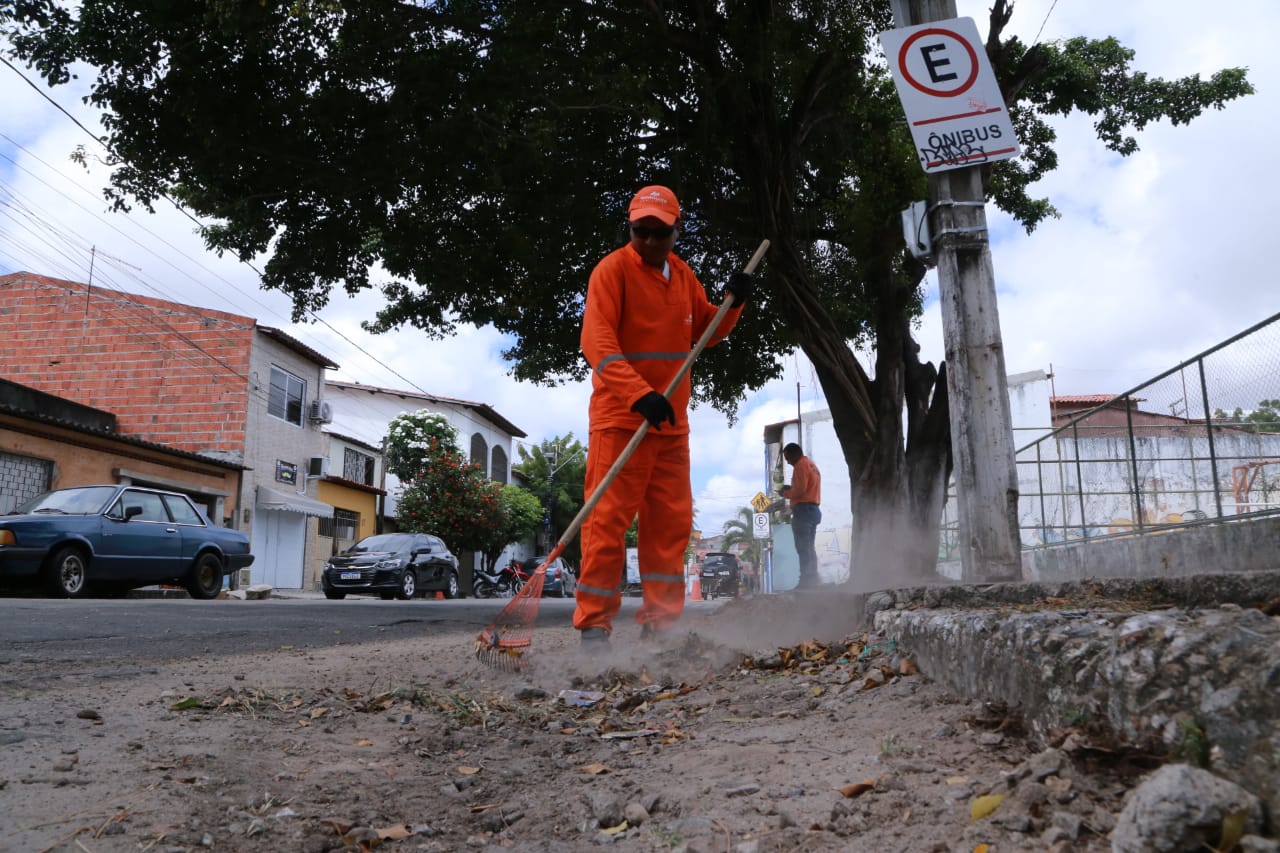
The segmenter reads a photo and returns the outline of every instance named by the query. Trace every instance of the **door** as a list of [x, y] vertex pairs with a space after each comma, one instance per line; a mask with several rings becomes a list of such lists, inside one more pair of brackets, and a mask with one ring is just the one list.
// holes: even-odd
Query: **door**
[[264, 583], [280, 589], [302, 589], [305, 552], [305, 532], [307, 515], [291, 512], [258, 508], [252, 532], [252, 552], [256, 556], [251, 568], [251, 581], [255, 584]]
[[[158, 582], [180, 575], [180, 555], [182, 540], [177, 526], [172, 522], [159, 494], [131, 489], [123, 492], [109, 511], [102, 517], [102, 535], [94, 556], [94, 576], [100, 579], [125, 578], [132, 580]], [[142, 510], [137, 515], [125, 516], [129, 508]]]
[[799, 575], [799, 562], [792, 531], [792, 524], [773, 524], [772, 591], [779, 592], [793, 589], [798, 585]]

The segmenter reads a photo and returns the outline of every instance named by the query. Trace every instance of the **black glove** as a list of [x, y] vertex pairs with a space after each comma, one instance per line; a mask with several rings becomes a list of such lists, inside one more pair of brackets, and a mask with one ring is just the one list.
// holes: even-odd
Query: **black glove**
[[640, 414], [646, 419], [655, 430], [660, 430], [664, 420], [674, 427], [676, 423], [674, 410], [667, 398], [657, 391], [650, 391], [631, 406], [631, 410]]
[[754, 289], [753, 277], [750, 273], [739, 271], [731, 275], [725, 289], [734, 297], [731, 307], [737, 307], [746, 303], [750, 298]]

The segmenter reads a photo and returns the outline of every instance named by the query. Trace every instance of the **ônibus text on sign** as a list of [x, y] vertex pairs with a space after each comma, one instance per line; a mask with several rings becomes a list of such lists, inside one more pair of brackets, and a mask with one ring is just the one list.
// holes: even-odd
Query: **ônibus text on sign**
[[1012, 124], [973, 18], [959, 18], [886, 31], [880, 37], [922, 166], [927, 174], [1015, 157], [1019, 151]]

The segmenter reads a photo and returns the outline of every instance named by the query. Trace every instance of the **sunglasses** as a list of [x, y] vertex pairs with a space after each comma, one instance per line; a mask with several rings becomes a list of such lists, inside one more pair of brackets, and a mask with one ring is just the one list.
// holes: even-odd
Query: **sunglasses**
[[663, 240], [671, 237], [676, 230], [674, 226], [651, 227], [636, 225], [629, 225], [632, 235], [641, 240], [650, 239], [654, 239]]

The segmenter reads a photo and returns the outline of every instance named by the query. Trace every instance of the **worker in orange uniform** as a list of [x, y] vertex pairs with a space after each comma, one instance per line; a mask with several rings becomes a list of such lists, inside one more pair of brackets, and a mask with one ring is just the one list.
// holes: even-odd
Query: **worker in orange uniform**
[[[693, 525], [687, 410], [691, 383], [687, 374], [668, 398], [662, 394], [718, 310], [689, 266], [672, 252], [682, 223], [677, 198], [667, 186], [646, 186], [637, 193], [629, 205], [629, 243], [605, 256], [590, 275], [580, 344], [593, 373], [584, 497], [590, 497], [645, 419], [652, 426], [582, 526], [582, 562], [577, 585], [574, 623], [588, 652], [607, 649], [613, 618], [620, 610], [625, 560], [624, 535], [638, 512], [639, 550], [643, 602], [636, 616], [644, 637], [668, 628], [682, 615], [685, 593], [684, 557]], [[707, 344], [716, 345], [735, 325], [754, 285], [749, 273], [734, 273], [726, 288], [734, 303]]]
[[821, 477], [818, 468], [810, 458], [804, 455], [800, 446], [793, 442], [783, 448], [783, 457], [793, 468], [791, 485], [782, 486], [782, 494], [788, 500], [792, 514], [792, 529], [799, 562], [799, 574], [798, 589], [819, 585], [815, 542], [817, 525], [821, 522]]

